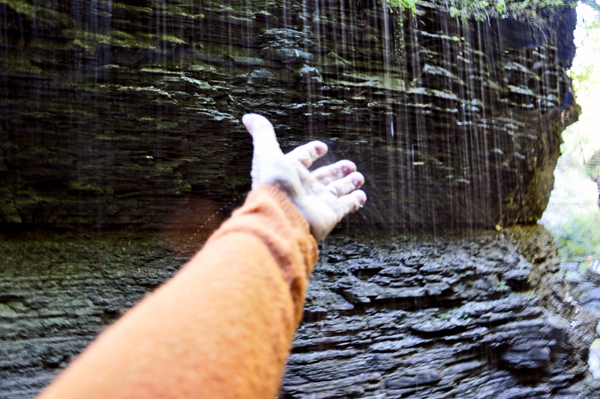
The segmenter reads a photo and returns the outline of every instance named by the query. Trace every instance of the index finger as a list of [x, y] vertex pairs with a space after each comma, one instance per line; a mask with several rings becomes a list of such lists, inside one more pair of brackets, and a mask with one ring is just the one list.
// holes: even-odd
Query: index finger
[[326, 154], [328, 150], [327, 146], [325, 143], [318, 141], [314, 141], [298, 147], [286, 154], [286, 157], [289, 157], [300, 162], [308, 169], [313, 163], [315, 161]]

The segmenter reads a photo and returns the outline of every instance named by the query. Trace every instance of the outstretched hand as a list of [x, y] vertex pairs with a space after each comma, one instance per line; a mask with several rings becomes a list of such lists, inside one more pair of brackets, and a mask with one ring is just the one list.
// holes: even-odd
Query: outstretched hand
[[326, 144], [319, 141], [314, 141], [296, 148], [287, 154], [283, 154], [277, 141], [273, 126], [265, 117], [255, 114], [245, 114], [242, 121], [253, 138], [254, 149], [251, 174], [252, 178], [252, 189], [262, 184], [272, 184], [278, 186], [294, 204], [310, 225], [311, 232], [317, 241], [324, 239], [344, 216], [357, 210], [367, 200], [365, 192], [358, 189], [364, 182], [364, 176], [356, 170], [356, 165], [348, 160], [343, 160], [331, 165], [321, 167], [311, 172], [307, 169], [318, 159], [326, 154], [328, 149]]

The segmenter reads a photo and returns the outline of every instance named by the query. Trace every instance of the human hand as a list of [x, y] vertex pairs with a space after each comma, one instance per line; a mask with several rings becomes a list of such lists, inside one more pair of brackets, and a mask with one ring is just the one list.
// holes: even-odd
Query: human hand
[[265, 117], [255, 114], [245, 114], [242, 121], [253, 138], [254, 150], [252, 164], [252, 189], [262, 184], [273, 184], [279, 187], [295, 205], [308, 222], [312, 233], [317, 241], [324, 239], [344, 216], [355, 211], [366, 202], [366, 194], [358, 189], [364, 182], [364, 176], [356, 170], [356, 165], [347, 159], [317, 169], [312, 172], [308, 170], [312, 163], [327, 153], [327, 145], [319, 141], [314, 141], [296, 148], [287, 154], [283, 154], [277, 141], [273, 126]]

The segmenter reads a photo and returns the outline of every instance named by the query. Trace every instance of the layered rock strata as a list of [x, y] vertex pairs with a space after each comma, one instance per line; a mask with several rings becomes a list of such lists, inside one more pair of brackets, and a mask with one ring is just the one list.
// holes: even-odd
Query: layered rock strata
[[[295, 339], [280, 398], [551, 398], [577, 398], [587, 371], [587, 349], [594, 337], [597, 319], [583, 312], [568, 294], [551, 235], [540, 226], [498, 233], [476, 231], [472, 236], [416, 236], [390, 237], [336, 235], [325, 242], [308, 291], [304, 320]], [[182, 252], [165, 249], [164, 238], [126, 234], [82, 235], [42, 233], [29, 233], [0, 241], [4, 271], [0, 281], [0, 399], [24, 399], [32, 397], [46, 384], [110, 322], [177, 270]]]
[[[458, 235], [378, 237], [363, 226], [402, 228], [495, 226], [534, 222], [546, 206], [563, 127], [579, 115], [565, 71], [573, 57], [574, 10], [568, 9], [526, 23], [513, 19], [481, 22], [453, 20], [444, 6], [421, 1], [416, 13], [397, 18], [377, 2], [289, 1], [240, 2], [149, 0], [43, 2], [0, 0], [0, 221], [7, 234], [0, 241], [0, 398], [31, 398], [113, 319], [176, 271], [185, 250], [165, 251], [162, 240], [139, 232], [144, 229], [206, 229], [248, 190], [251, 142], [239, 120], [244, 112], [260, 112], [273, 120], [284, 149], [312, 139], [323, 139], [332, 149], [326, 163], [342, 157], [355, 160], [367, 178], [368, 205], [344, 227], [349, 231], [361, 230], [363, 235], [334, 237], [325, 243], [309, 292], [304, 321], [296, 339], [281, 394], [286, 398], [419, 397], [578, 397], [586, 374], [585, 360], [596, 319], [586, 317], [566, 291], [552, 239], [542, 228], [516, 229], [503, 233], [469, 230]], [[135, 228], [136, 234], [109, 232], [122, 227]], [[41, 234], [27, 228], [52, 227]], [[77, 234], [91, 226], [96, 234]], [[71, 229], [57, 234], [55, 227]]]
[[[263, 113], [273, 121], [285, 148], [316, 138], [328, 142], [334, 156], [355, 159], [366, 176], [371, 200], [361, 215], [371, 224], [408, 228], [506, 225], [536, 220], [545, 208], [553, 181], [552, 172], [559, 154], [560, 131], [579, 114], [565, 72], [573, 57], [574, 10], [568, 7], [542, 19], [466, 21], [451, 18], [445, 6], [421, 1], [415, 13], [392, 14], [376, 1], [277, 1], [235, 2], [168, 0], [39, 2], [0, 0], [0, 126], [0, 223], [103, 227], [133, 225], [148, 228], [162, 227], [170, 214], [193, 209], [197, 198], [213, 201], [217, 208], [248, 189], [251, 143], [239, 120], [248, 111]], [[175, 223], [192, 228], [196, 221], [178, 219]]]
[[347, 237], [333, 238], [324, 247], [321, 263], [314, 273], [305, 309], [305, 321], [297, 334], [284, 383], [282, 398], [350, 398], [356, 397], [391, 398], [523, 398], [578, 397], [569, 387], [586, 377], [587, 349], [594, 338], [595, 318], [580, 309], [566, 287], [552, 238], [542, 227], [513, 229], [505, 235], [478, 232], [476, 239], [462, 238], [403, 237], [384, 240], [356, 240]]
[[19, 234], [3, 235], [0, 244], [1, 261], [0, 292], [0, 399], [24, 399], [34, 397], [45, 386], [111, 322], [174, 273], [180, 264], [157, 243], [157, 238], [150, 236], [111, 234], [104, 236], [70, 233], [59, 234], [44, 231]]

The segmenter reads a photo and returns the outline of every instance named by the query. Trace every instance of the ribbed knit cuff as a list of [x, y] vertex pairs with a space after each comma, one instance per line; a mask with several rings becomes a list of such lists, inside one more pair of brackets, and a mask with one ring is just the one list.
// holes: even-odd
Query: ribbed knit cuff
[[275, 185], [269, 184], [264, 184], [251, 191], [248, 195], [248, 201], [250, 197], [256, 195], [260, 196], [262, 193], [266, 194], [275, 201], [290, 223], [297, 235], [297, 239], [302, 253], [307, 270], [307, 277], [311, 275], [318, 258], [318, 246], [316, 240], [311, 232], [309, 223], [283, 191]]
[[250, 194], [255, 191], [267, 193], [275, 200], [286, 215], [286, 216], [294, 225], [307, 230], [310, 234], [310, 226], [305, 218], [282, 190], [275, 185], [269, 184], [263, 184], [253, 190]]

